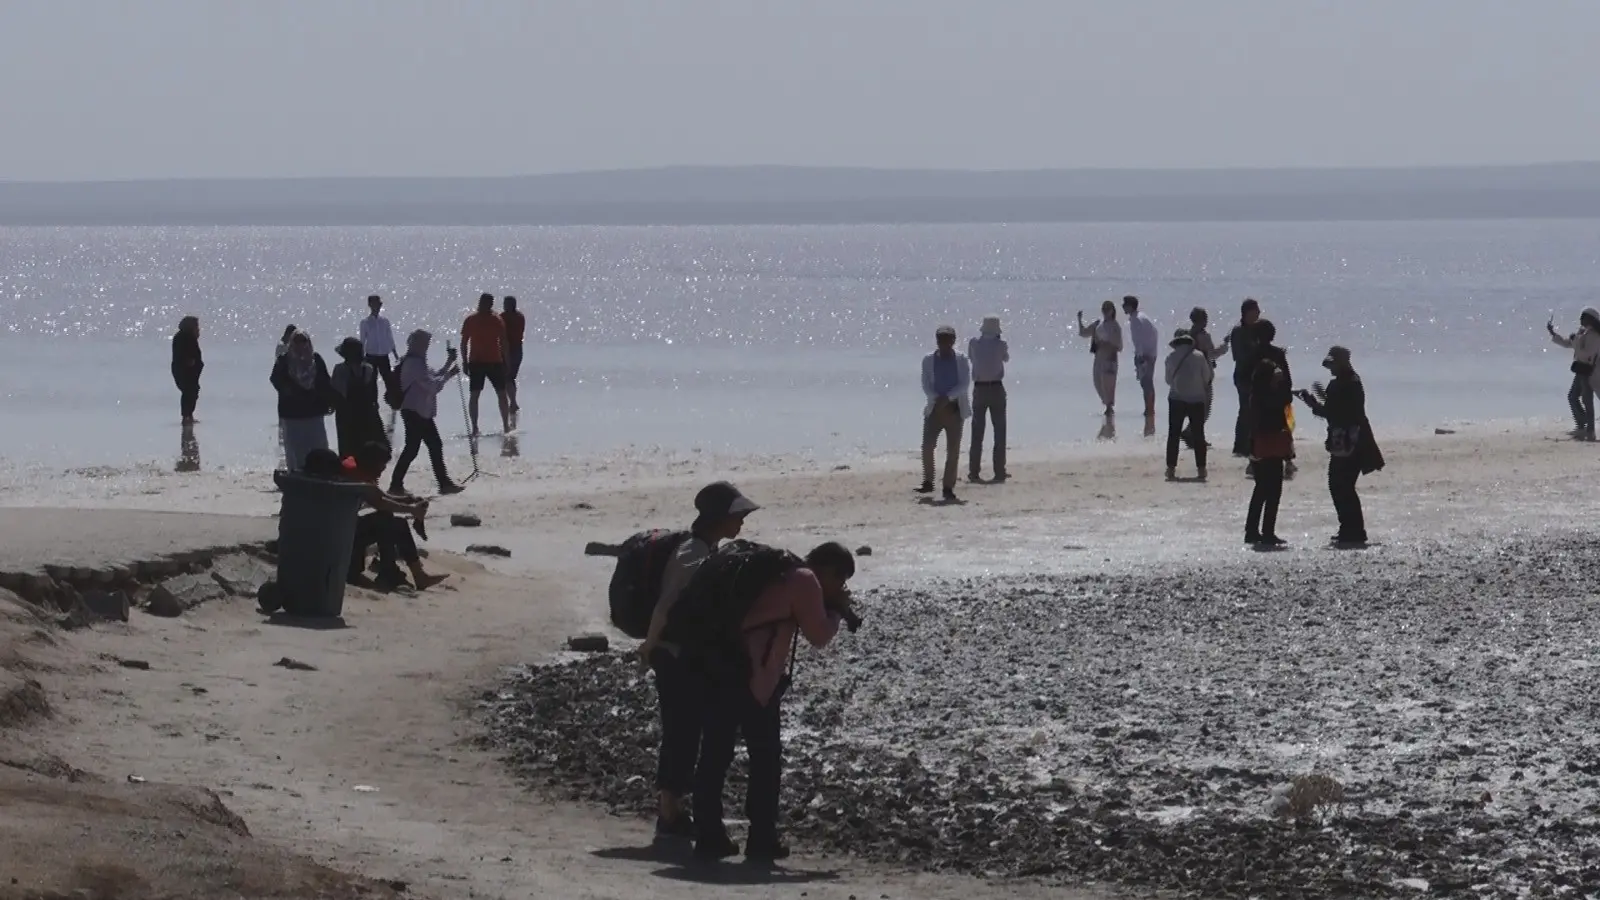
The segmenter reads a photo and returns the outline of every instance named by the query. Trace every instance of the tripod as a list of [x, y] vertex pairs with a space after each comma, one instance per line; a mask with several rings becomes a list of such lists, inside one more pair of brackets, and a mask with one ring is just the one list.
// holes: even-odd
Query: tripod
[[[465, 485], [480, 477], [490, 475], [481, 470], [479, 459], [479, 437], [472, 425], [465, 385], [462, 378], [458, 375], [457, 382], [464, 423], [468, 433], [469, 451], [472, 467], [472, 472], [460, 481], [460, 485]], [[447, 350], [452, 350], [451, 346], [447, 341]]]

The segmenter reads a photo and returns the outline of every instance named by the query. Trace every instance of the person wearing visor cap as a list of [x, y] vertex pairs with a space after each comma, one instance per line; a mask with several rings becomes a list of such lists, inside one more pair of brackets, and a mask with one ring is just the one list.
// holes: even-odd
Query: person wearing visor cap
[[697, 680], [680, 658], [680, 648], [660, 639], [669, 614], [700, 564], [724, 541], [739, 537], [746, 516], [761, 508], [726, 480], [705, 485], [694, 498], [696, 517], [691, 525], [690, 536], [679, 545], [663, 571], [660, 590], [645, 639], [638, 652], [653, 671], [658, 692], [661, 733], [656, 782], [659, 802], [656, 839], [692, 840], [695, 834], [687, 799], [692, 790], [704, 726], [703, 693]]
[[1368, 539], [1357, 483], [1360, 476], [1382, 470], [1384, 461], [1366, 414], [1364, 384], [1352, 366], [1350, 350], [1341, 346], [1333, 346], [1321, 363], [1333, 376], [1327, 387], [1315, 382], [1310, 390], [1297, 391], [1296, 395], [1309, 406], [1312, 412], [1327, 422], [1328, 434], [1325, 446], [1329, 454], [1328, 487], [1339, 522], [1339, 532], [1331, 539], [1335, 544], [1356, 545], [1365, 544]]
[[955, 488], [959, 472], [959, 455], [965, 421], [971, 417], [970, 393], [972, 382], [971, 366], [967, 357], [955, 351], [956, 331], [953, 326], [941, 325], [936, 330], [936, 350], [923, 358], [921, 369], [921, 382], [926, 401], [923, 412], [922, 456], [923, 480], [918, 493], [931, 493], [934, 488], [934, 457], [939, 435], [944, 434], [946, 442], [946, 458], [943, 475], [943, 497], [946, 502], [956, 501]]

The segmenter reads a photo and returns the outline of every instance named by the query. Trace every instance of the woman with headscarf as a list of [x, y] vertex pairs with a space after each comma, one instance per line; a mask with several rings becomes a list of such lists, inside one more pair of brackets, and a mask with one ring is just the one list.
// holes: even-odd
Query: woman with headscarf
[[1580, 313], [1580, 330], [1569, 336], [1562, 336], [1553, 327], [1553, 317], [1547, 323], [1547, 330], [1556, 345], [1573, 350], [1573, 361], [1570, 367], [1573, 378], [1568, 398], [1575, 425], [1573, 436], [1581, 440], [1594, 440], [1596, 422], [1594, 376], [1600, 360], [1600, 312], [1590, 306]]
[[427, 445], [433, 469], [441, 495], [456, 494], [464, 489], [450, 480], [444, 459], [442, 441], [435, 421], [437, 413], [437, 396], [447, 382], [459, 373], [455, 349], [449, 349], [445, 367], [439, 370], [429, 369], [427, 358], [432, 336], [430, 332], [420, 329], [409, 334], [406, 355], [400, 360], [397, 375], [401, 397], [400, 414], [405, 426], [405, 444], [392, 472], [389, 494], [405, 495], [404, 477], [423, 444]]
[[329, 448], [324, 421], [330, 410], [331, 385], [329, 373], [321, 356], [314, 351], [309, 334], [297, 330], [289, 340], [286, 350], [275, 362], [270, 381], [278, 393], [278, 407], [287, 467], [290, 471], [300, 471], [304, 466], [306, 456], [313, 450]]
[[1334, 345], [1322, 363], [1334, 376], [1325, 388], [1319, 383], [1314, 383], [1311, 391], [1296, 392], [1316, 416], [1324, 419], [1329, 427], [1325, 446], [1330, 455], [1328, 475], [1329, 492], [1339, 521], [1339, 530], [1332, 542], [1339, 544], [1365, 544], [1367, 540], [1362, 507], [1356, 487], [1359, 476], [1383, 469], [1384, 461], [1366, 416], [1364, 385], [1351, 364], [1350, 350]]
[[330, 379], [335, 398], [335, 421], [339, 452], [342, 458], [354, 457], [359, 449], [372, 442], [389, 446], [378, 405], [382, 384], [377, 368], [366, 360], [364, 346], [358, 338], [348, 337], [339, 345], [337, 352], [342, 361], [334, 367]]
[[1285, 466], [1294, 451], [1287, 420], [1287, 411], [1292, 399], [1287, 375], [1270, 358], [1260, 358], [1256, 362], [1248, 389], [1250, 393], [1248, 412], [1254, 485], [1248, 509], [1245, 542], [1264, 547], [1280, 547], [1288, 543], [1276, 535], [1275, 528], [1285, 475]]
[[200, 333], [200, 321], [195, 315], [182, 318], [172, 340], [171, 374], [180, 393], [180, 409], [183, 425], [195, 424], [195, 411], [200, 390], [200, 378], [204, 365], [199, 341]]

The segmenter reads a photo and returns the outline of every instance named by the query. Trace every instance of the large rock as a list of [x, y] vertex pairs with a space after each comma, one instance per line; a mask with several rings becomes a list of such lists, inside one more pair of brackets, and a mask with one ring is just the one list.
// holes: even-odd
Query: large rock
[[470, 554], [475, 554], [502, 557], [509, 557], [512, 555], [509, 549], [497, 545], [481, 544], [473, 544], [466, 547], [466, 552]]
[[465, 527], [473, 528], [481, 526], [481, 518], [475, 514], [471, 513], [459, 513], [450, 515], [450, 522], [453, 527]]
[[165, 580], [153, 590], [146, 602], [146, 609], [150, 614], [167, 617], [174, 617], [205, 602], [224, 599], [228, 594], [210, 575], [181, 575]]
[[239, 553], [222, 556], [214, 561], [210, 570], [210, 576], [227, 594], [237, 597], [256, 597], [261, 586], [275, 577], [274, 569], [255, 557]]

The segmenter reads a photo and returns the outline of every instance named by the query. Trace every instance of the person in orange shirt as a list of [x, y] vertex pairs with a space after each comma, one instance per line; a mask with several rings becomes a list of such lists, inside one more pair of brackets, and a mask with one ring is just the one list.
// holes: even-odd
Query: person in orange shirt
[[464, 319], [461, 331], [462, 354], [469, 381], [470, 400], [469, 405], [470, 432], [475, 438], [479, 433], [479, 398], [486, 380], [496, 391], [504, 431], [510, 432], [510, 408], [506, 390], [507, 380], [506, 360], [507, 336], [505, 323], [494, 311], [495, 297], [485, 292], [479, 297], [478, 311]]
[[516, 297], [508, 295], [503, 298], [501, 318], [504, 324], [506, 333], [507, 393], [510, 412], [514, 420], [520, 411], [517, 382], [523, 358], [525, 327], [525, 316], [518, 310]]

